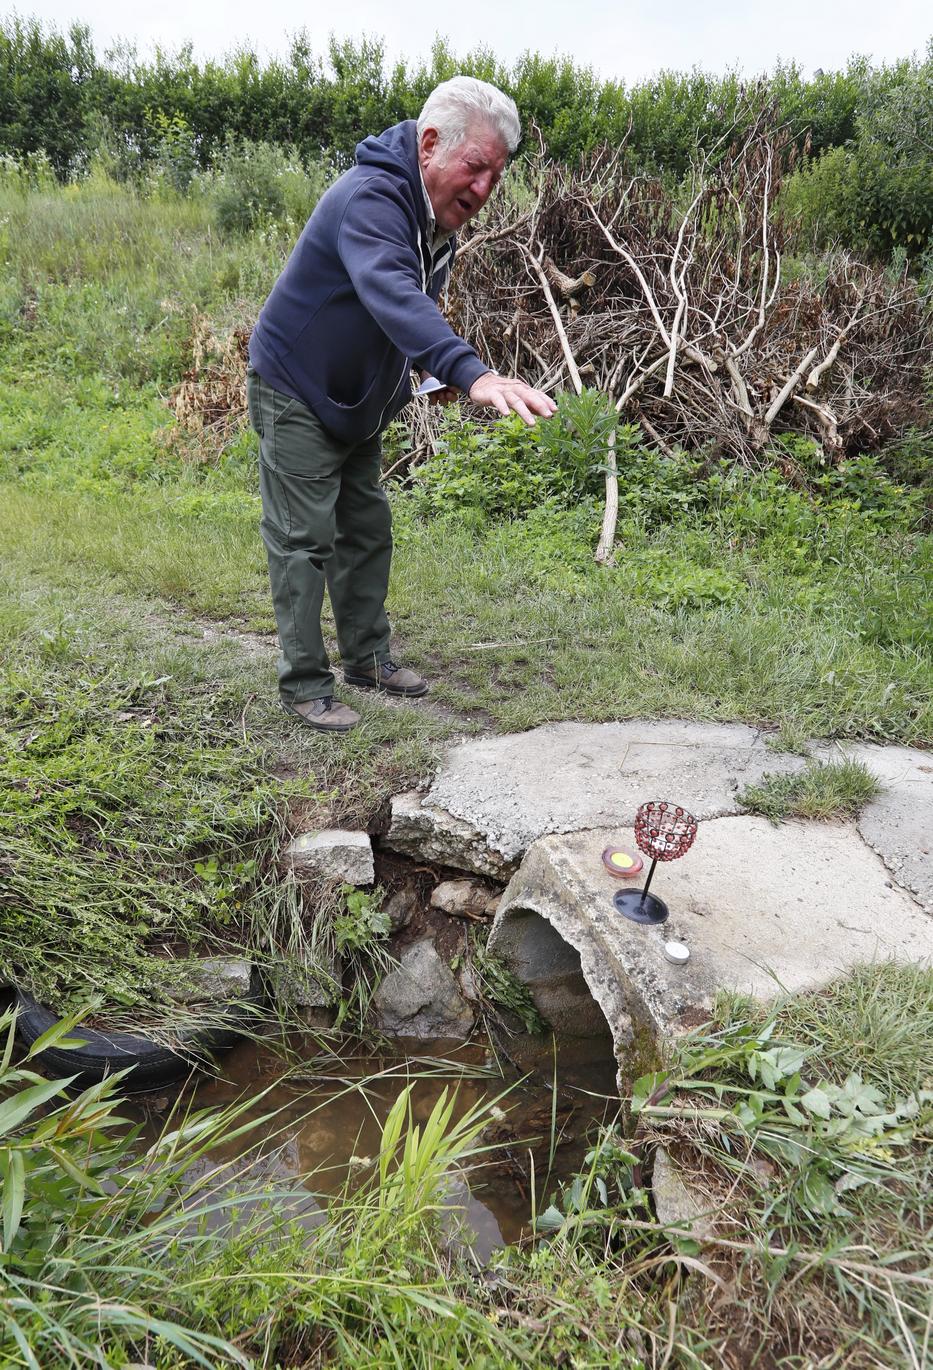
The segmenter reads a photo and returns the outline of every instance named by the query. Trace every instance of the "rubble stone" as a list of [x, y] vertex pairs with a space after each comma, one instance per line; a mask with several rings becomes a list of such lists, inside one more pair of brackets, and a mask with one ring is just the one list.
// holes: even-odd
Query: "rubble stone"
[[430, 939], [424, 939], [413, 943], [403, 951], [397, 968], [384, 977], [373, 998], [378, 1027], [387, 1034], [417, 1038], [466, 1038], [474, 1024], [473, 1012], [460, 996], [454, 975], [438, 953]]
[[487, 886], [475, 880], [464, 879], [444, 881], [437, 885], [432, 893], [430, 901], [431, 906], [451, 915], [460, 917], [483, 914], [489, 898], [489, 890]]
[[287, 867], [297, 873], [304, 873], [337, 880], [357, 887], [373, 885], [375, 878], [373, 855], [370, 837], [364, 832], [333, 829], [297, 834], [285, 850], [284, 860]]
[[250, 994], [252, 986], [253, 966], [249, 959], [232, 956], [222, 956], [205, 958], [184, 964], [179, 986], [174, 998], [181, 1003], [224, 1002], [246, 999]]

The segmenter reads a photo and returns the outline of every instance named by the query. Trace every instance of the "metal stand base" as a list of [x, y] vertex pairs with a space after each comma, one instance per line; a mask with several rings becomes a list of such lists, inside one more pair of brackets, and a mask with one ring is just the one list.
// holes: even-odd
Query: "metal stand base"
[[616, 910], [632, 921], [645, 924], [661, 924], [669, 918], [669, 909], [663, 901], [652, 894], [637, 890], [625, 889], [617, 892], [612, 899]]

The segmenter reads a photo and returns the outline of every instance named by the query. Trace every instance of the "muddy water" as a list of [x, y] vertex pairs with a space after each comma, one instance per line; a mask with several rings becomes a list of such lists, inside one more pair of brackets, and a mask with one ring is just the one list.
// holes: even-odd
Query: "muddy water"
[[[411, 1053], [375, 1056], [361, 1049], [307, 1056], [307, 1037], [303, 1040], [305, 1056], [296, 1060], [296, 1042], [286, 1060], [281, 1051], [245, 1041], [223, 1057], [218, 1077], [200, 1076], [177, 1096], [153, 1096], [134, 1105], [147, 1137], [154, 1139], [179, 1108], [225, 1105], [269, 1089], [249, 1110], [257, 1117], [278, 1109], [274, 1122], [263, 1125], [264, 1136], [249, 1133], [218, 1154], [232, 1160], [260, 1141], [259, 1167], [276, 1182], [306, 1176], [320, 1206], [351, 1177], [362, 1176], [378, 1151], [382, 1125], [400, 1090], [411, 1082], [413, 1121], [424, 1122], [443, 1090], [456, 1091], [458, 1117], [479, 1103], [495, 1104], [494, 1114], [480, 1142], [495, 1149], [453, 1186], [447, 1200], [454, 1210], [450, 1227], [463, 1233], [479, 1258], [520, 1237], [528, 1227], [533, 1201], [529, 1177], [534, 1168], [537, 1208], [546, 1207], [559, 1181], [575, 1173], [600, 1122], [611, 1119], [619, 1104], [614, 1092], [614, 1063], [598, 1052], [594, 1061], [558, 1068], [556, 1093], [540, 1072], [523, 1076], [488, 1044], [411, 1043]], [[539, 1048], [539, 1064], [552, 1074], [547, 1048]], [[552, 1132], [552, 1108], [557, 1116]]]

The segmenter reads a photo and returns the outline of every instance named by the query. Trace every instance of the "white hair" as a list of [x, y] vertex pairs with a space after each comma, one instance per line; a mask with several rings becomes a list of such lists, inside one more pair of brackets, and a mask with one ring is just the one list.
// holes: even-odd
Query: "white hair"
[[521, 135], [520, 119], [514, 101], [491, 84], [468, 76], [458, 75], [438, 85], [427, 98], [417, 122], [418, 140], [426, 128], [436, 128], [441, 147], [447, 151], [462, 144], [476, 124], [484, 124], [498, 135], [510, 153], [515, 151]]

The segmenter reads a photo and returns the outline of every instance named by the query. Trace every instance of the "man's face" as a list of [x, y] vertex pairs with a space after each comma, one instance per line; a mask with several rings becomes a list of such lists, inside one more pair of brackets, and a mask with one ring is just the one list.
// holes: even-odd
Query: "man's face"
[[481, 123], [470, 128], [464, 141], [457, 146], [446, 148], [439, 142], [437, 130], [429, 127], [422, 132], [419, 147], [419, 157], [422, 173], [438, 226], [447, 233], [459, 229], [483, 207], [500, 179], [508, 157], [507, 146], [496, 132]]

